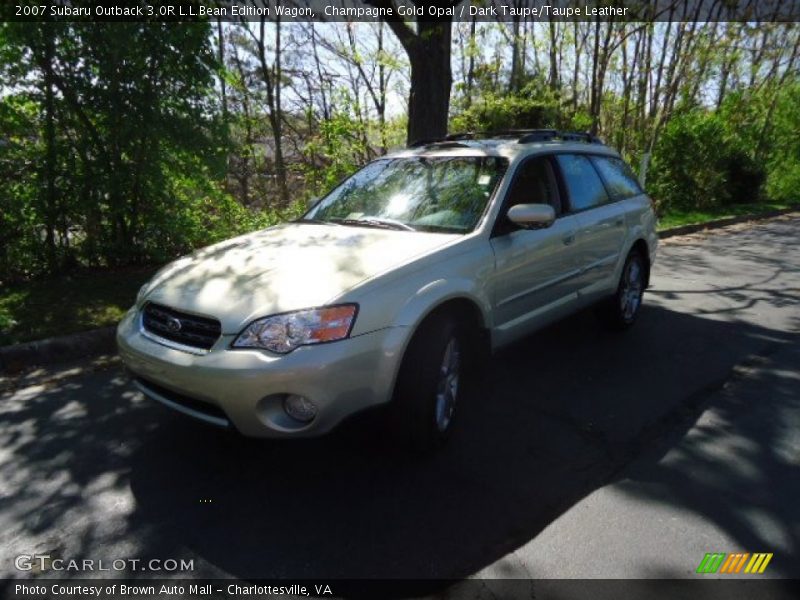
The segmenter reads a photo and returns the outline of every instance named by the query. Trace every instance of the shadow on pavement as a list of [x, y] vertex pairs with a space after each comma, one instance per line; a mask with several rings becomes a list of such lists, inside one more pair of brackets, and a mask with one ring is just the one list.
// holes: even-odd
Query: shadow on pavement
[[[479, 400], [464, 408], [456, 435], [440, 454], [427, 460], [407, 460], [367, 431], [351, 431], [319, 440], [290, 443], [249, 440], [208, 428], [152, 404], [133, 391], [121, 372], [103, 372], [52, 383], [0, 403], [0, 445], [6, 457], [0, 462], [0, 522], [8, 555], [43, 550], [75, 557], [110, 557], [108, 548], [125, 549], [128, 556], [197, 558], [197, 577], [228, 574], [244, 578], [461, 578], [479, 570], [534, 538], [550, 522], [589, 493], [614, 479], [630, 460], [657, 443], [675, 445], [697, 416], [696, 407], [729, 377], [732, 367], [750, 354], [768, 352], [797, 340], [789, 334], [736, 322], [697, 317], [647, 305], [636, 328], [624, 335], [603, 332], [589, 313], [576, 316], [496, 355], [485, 376]], [[738, 519], [724, 496], [714, 499], [716, 510], [690, 505], [749, 548], [760, 540], [757, 521]], [[790, 458], [774, 452], [767, 461], [753, 461], [759, 494], [772, 497], [784, 490]], [[741, 433], [757, 452], [768, 453], [780, 424], [778, 418]], [[797, 560], [797, 523], [781, 512], [766, 516], [795, 535], [791, 559]], [[718, 489], [745, 484], [738, 473], [721, 468], [715, 473]], [[678, 474], [665, 474], [666, 484], [684, 485]], [[508, 572], [508, 577], [538, 577], [546, 573]], [[18, 547], [23, 539], [38, 539], [39, 547]]]
[[[588, 313], [564, 322], [497, 355], [488, 371], [480, 401], [465, 409], [458, 432], [443, 453], [422, 462], [405, 459], [364, 431], [301, 443], [279, 443], [238, 439], [176, 418], [168, 419], [143, 441], [132, 460], [131, 487], [137, 503], [130, 527], [149, 525], [158, 533], [150, 539], [152, 555], [171, 555], [186, 547], [224, 572], [241, 577], [460, 578], [479, 570], [534, 538], [551, 521], [590, 492], [607, 483], [644, 448], [688, 428], [697, 416], [695, 410], [710, 390], [721, 387], [736, 362], [751, 352], [769, 351], [791, 340], [787, 335], [742, 324], [711, 320], [649, 307], [635, 330], [621, 336], [601, 331]], [[703, 513], [746, 545], [758, 534], [725, 511]], [[760, 473], [762, 494], [779, 493], [786, 469], [769, 468]], [[721, 486], [735, 483], [735, 474], [718, 471]], [[537, 577], [542, 573], [508, 573], [508, 577]], [[752, 443], [769, 444], [769, 430]]]
[[723, 550], [775, 553], [766, 576], [797, 578], [800, 572], [800, 514], [797, 509], [797, 501], [800, 496], [800, 480], [797, 476], [800, 433], [800, 345], [794, 344], [750, 361], [746, 377], [735, 377], [717, 394], [707, 410], [690, 431], [676, 430], [661, 444], [649, 450], [645, 459], [626, 470], [626, 479], [618, 485], [621, 492], [644, 504], [666, 505], [697, 515], [721, 529], [736, 542], [736, 547]]

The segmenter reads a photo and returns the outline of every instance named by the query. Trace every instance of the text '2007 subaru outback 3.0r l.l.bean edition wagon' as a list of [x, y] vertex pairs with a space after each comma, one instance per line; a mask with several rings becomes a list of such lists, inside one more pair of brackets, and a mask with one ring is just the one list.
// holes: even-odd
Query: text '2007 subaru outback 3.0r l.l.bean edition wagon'
[[385, 403], [391, 424], [413, 446], [427, 450], [440, 444], [451, 431], [458, 404], [467, 387], [465, 363], [482, 348], [496, 349], [593, 303], [605, 321], [622, 330], [635, 322], [657, 247], [653, 205], [619, 155], [589, 135], [533, 130], [481, 139], [464, 135], [422, 144], [376, 160], [339, 185], [298, 220], [216, 244], [169, 264], [141, 289], [135, 305], [119, 325], [117, 339], [121, 355], [142, 393], [203, 421], [234, 428], [244, 435], [279, 438], [313, 436], [328, 432], [348, 416]]

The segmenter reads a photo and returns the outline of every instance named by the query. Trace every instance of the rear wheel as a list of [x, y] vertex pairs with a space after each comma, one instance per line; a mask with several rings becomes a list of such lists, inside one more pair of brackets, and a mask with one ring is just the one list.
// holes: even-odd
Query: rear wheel
[[426, 453], [435, 450], [445, 442], [451, 433], [463, 391], [465, 380], [465, 365], [471, 350], [464, 328], [455, 318], [449, 315], [434, 316], [423, 323], [412, 339], [402, 362], [395, 391], [391, 416], [394, 432], [403, 445], [414, 451]]
[[626, 259], [615, 295], [611, 298], [601, 307], [600, 314], [604, 321], [613, 328], [619, 330], [627, 329], [635, 323], [641, 308], [643, 295], [646, 285], [646, 264], [644, 258], [639, 250], [632, 250]]

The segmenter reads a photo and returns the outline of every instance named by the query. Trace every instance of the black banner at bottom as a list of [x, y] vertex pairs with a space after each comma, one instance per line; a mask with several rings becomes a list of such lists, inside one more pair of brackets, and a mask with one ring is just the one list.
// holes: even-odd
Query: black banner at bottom
[[800, 580], [739, 578], [713, 579], [699, 577], [695, 579], [646, 580], [548, 579], [529, 580], [515, 579], [420, 580], [266, 580], [112, 579], [0, 579], [0, 600], [93, 600], [160, 600], [186, 598], [197, 600], [234, 600], [320, 598], [367, 598], [371, 599], [440, 598], [451, 600], [517, 599], [556, 600], [627, 600], [631, 599], [664, 600], [795, 600], [800, 597]]

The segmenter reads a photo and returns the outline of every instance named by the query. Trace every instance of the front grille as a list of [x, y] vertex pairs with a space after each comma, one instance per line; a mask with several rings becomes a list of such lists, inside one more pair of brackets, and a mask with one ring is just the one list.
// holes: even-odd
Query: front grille
[[149, 303], [143, 308], [142, 319], [142, 325], [145, 330], [161, 338], [183, 345], [200, 349], [209, 350], [221, 335], [221, 325], [218, 320], [184, 313], [155, 303]]

